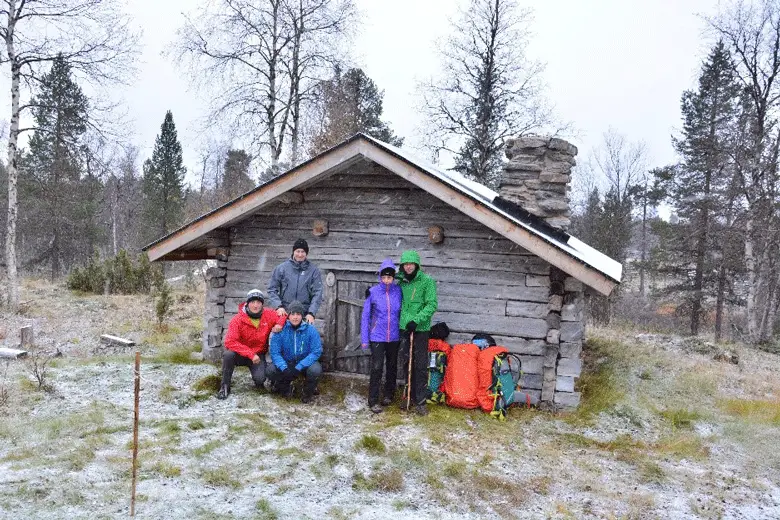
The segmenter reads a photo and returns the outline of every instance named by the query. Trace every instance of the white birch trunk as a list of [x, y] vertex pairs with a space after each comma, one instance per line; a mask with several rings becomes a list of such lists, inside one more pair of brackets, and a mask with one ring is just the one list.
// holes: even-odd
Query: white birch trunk
[[745, 256], [745, 265], [748, 277], [747, 314], [747, 319], [748, 335], [751, 341], [755, 341], [758, 337], [758, 330], [759, 326], [758, 321], [757, 303], [758, 295], [758, 277], [756, 271], [756, 265], [754, 253], [754, 245], [753, 228], [754, 224], [752, 215], [747, 218], [746, 223]]
[[14, 42], [14, 31], [16, 20], [16, 0], [9, 0], [7, 18], [8, 22], [6, 40], [7, 53], [11, 69], [11, 115], [8, 145], [8, 200], [6, 245], [7, 283], [7, 300], [8, 306], [12, 312], [17, 312], [19, 300], [19, 285], [17, 269], [16, 244], [16, 229], [18, 209], [17, 204], [17, 150], [19, 133], [20, 111], [20, 74]]

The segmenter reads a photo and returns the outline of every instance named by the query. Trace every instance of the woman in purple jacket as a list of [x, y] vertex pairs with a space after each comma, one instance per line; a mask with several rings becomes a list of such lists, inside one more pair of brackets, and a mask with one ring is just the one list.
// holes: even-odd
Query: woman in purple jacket
[[[396, 271], [392, 259], [386, 259], [381, 265], [379, 272], [379, 283], [368, 290], [362, 313], [361, 328], [362, 349], [371, 349], [371, 365], [368, 404], [372, 412], [379, 413], [383, 410], [382, 406], [388, 406], [392, 401], [395, 390], [399, 340], [399, 322], [402, 297], [401, 287], [393, 283]], [[386, 369], [385, 376], [384, 395], [380, 407], [379, 393], [384, 361]]]

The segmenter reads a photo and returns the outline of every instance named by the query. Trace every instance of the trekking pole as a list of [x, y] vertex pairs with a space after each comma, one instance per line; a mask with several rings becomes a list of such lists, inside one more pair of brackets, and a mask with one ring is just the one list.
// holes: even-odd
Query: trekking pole
[[138, 434], [139, 412], [140, 377], [140, 352], [136, 352], [135, 360], [134, 381], [134, 413], [133, 436], [132, 474], [132, 488], [131, 495], [130, 516], [134, 517], [135, 512], [136, 490], [137, 461], [138, 449]]
[[407, 378], [407, 398], [406, 411], [410, 411], [411, 393], [412, 365], [412, 361], [414, 338], [414, 332], [410, 332], [410, 336], [409, 343], [410, 344], [409, 351], [408, 373]]

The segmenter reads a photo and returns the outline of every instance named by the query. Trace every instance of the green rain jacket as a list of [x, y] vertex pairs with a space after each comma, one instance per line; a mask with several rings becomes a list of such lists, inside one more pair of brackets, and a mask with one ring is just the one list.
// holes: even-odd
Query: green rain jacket
[[415, 251], [404, 251], [399, 263], [414, 263], [418, 265], [417, 275], [411, 280], [407, 280], [401, 267], [398, 272], [397, 279], [402, 290], [402, 302], [399, 326], [400, 330], [405, 330], [408, 322], [413, 321], [417, 323], [417, 330], [422, 332], [430, 330], [432, 316], [438, 307], [436, 282], [419, 268], [420, 264], [420, 255]]

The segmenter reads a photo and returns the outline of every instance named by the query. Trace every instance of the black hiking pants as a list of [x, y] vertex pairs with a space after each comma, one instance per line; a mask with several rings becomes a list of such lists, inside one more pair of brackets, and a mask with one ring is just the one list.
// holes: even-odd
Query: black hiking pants
[[[301, 375], [305, 377], [305, 384], [302, 393], [304, 397], [312, 397], [322, 375], [322, 368], [319, 362], [315, 362], [310, 366], [302, 370]], [[283, 372], [279, 370], [274, 364], [269, 364], [268, 369], [268, 376], [273, 384], [273, 390], [283, 396], [290, 397], [292, 388], [292, 381], [282, 379]]]
[[385, 380], [383, 397], [389, 400], [393, 398], [396, 386], [397, 368], [399, 341], [393, 342], [370, 342], [371, 354], [371, 364], [368, 403], [369, 407], [379, 403], [379, 399], [383, 368], [385, 369]]
[[252, 360], [233, 351], [226, 349], [223, 354], [222, 375], [222, 384], [230, 386], [235, 366], [245, 366], [249, 367], [250, 374], [256, 387], [260, 388], [263, 384], [266, 378], [266, 367], [265, 354], [259, 355], [261, 361], [257, 364], [253, 364]]
[[[428, 343], [430, 336], [430, 331], [414, 331], [414, 344], [412, 348], [411, 405], [420, 404], [425, 404], [428, 394]], [[399, 351], [399, 360], [401, 363], [401, 373], [405, 384], [407, 380], [409, 356], [409, 349], [410, 333], [402, 330]]]

